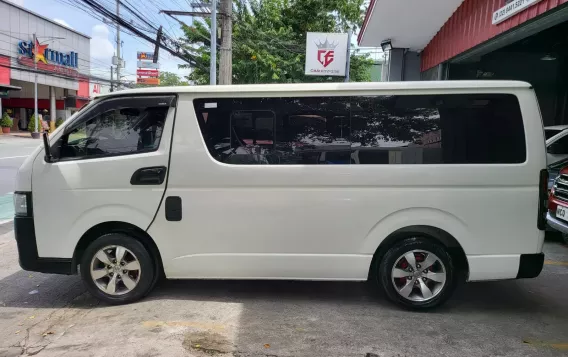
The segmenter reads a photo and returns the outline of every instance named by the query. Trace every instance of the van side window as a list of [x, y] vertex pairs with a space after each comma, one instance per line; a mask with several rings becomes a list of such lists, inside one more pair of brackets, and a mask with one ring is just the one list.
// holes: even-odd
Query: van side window
[[200, 127], [209, 151], [216, 160], [231, 164], [263, 164], [278, 165], [301, 164], [309, 165], [330, 164], [494, 164], [521, 163], [526, 160], [526, 149], [523, 122], [518, 101], [515, 96], [503, 94], [458, 94], [454, 95], [400, 95], [329, 97], [216, 99], [196, 99], [194, 104]]
[[158, 149], [167, 113], [169, 107], [138, 107], [132, 108], [121, 107], [117, 108], [111, 108], [83, 122], [63, 137], [60, 152], [60, 158], [87, 158], [120, 155], [154, 151]]

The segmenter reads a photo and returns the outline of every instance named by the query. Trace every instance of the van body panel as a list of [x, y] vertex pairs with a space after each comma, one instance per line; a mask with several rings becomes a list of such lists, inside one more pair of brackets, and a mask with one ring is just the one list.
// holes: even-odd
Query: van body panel
[[[536, 226], [537, 215], [539, 171], [546, 167], [543, 128], [534, 92], [528, 88], [490, 89], [486, 88], [454, 89], [419, 89], [410, 86], [407, 90], [378, 90], [371, 92], [333, 90], [309, 93], [226, 91], [180, 94], [179, 112], [184, 114], [176, 124], [166, 197], [174, 196], [182, 198], [183, 216], [181, 222], [167, 222], [163, 205], [148, 232], [153, 237], [157, 237], [166, 275], [178, 278], [276, 278], [275, 269], [281, 266], [295, 266], [307, 256], [315, 256], [328, 267], [342, 266], [353, 257], [361, 257], [360, 262], [369, 261], [381, 242], [398, 229], [418, 225], [432, 226], [448, 232], [459, 242], [467, 256], [519, 255], [541, 252], [543, 234]], [[384, 165], [231, 165], [216, 161], [210, 154], [202, 137], [192, 102], [198, 98], [296, 96], [433, 94], [478, 93], [503, 93], [516, 95], [520, 104], [526, 135], [526, 161], [520, 164]], [[316, 265], [305, 264], [301, 270], [283, 269], [280, 277], [299, 279], [328, 279], [334, 269], [322, 270]], [[366, 278], [370, 266], [353, 261], [349, 268], [362, 270], [346, 274]], [[509, 277], [511, 268], [507, 267], [500, 275]], [[245, 260], [258, 267], [255, 274]], [[224, 266], [226, 274], [222, 276], [219, 269]]]
[[[163, 134], [158, 149], [154, 152], [79, 160], [62, 161], [53, 163], [45, 162], [43, 154], [37, 156], [33, 165], [33, 180], [32, 191], [35, 226], [39, 258], [71, 258], [78, 242], [84, 233], [97, 224], [114, 221], [130, 223], [144, 230], [150, 225], [162, 198], [166, 184], [150, 186], [134, 186], [130, 183], [133, 173], [142, 167], [168, 166], [168, 162], [175, 109], [170, 107], [165, 123]], [[63, 131], [51, 138], [50, 143], [56, 143]]]
[[491, 280], [514, 279], [517, 277], [519, 271], [519, 267], [521, 256], [513, 254], [515, 255], [467, 255], [470, 272], [469, 273], [468, 281], [482, 281]]

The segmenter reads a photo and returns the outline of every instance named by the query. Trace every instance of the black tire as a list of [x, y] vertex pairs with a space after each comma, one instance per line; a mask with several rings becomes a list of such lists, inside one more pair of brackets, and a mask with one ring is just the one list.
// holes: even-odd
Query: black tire
[[[88, 246], [83, 255], [80, 264], [80, 271], [82, 279], [90, 293], [98, 299], [107, 303], [115, 305], [131, 303], [140, 299], [147, 295], [151, 290], [155, 284], [155, 274], [156, 270], [154, 261], [142, 243], [135, 239], [123, 233], [112, 233], [101, 236]], [[101, 290], [96, 284], [91, 275], [91, 263], [94, 256], [103, 248], [114, 245], [121, 246], [131, 251], [136, 257], [140, 265], [140, 275], [137, 285], [130, 291], [122, 295], [111, 295]]]
[[[445, 247], [426, 238], [420, 237], [415, 237], [402, 240], [391, 247], [384, 255], [378, 264], [377, 274], [374, 281], [379, 284], [386, 295], [391, 301], [407, 309], [420, 310], [432, 308], [439, 306], [445, 302], [451, 295], [456, 285], [457, 275], [450, 255], [447, 251]], [[425, 301], [415, 301], [406, 298], [399, 294], [392, 280], [391, 275], [394, 266], [401, 256], [414, 250], [423, 250], [435, 254], [444, 266], [446, 275], [446, 280], [443, 286], [435, 296]]]
[[564, 244], [568, 245], [568, 234], [566, 233], [562, 233], [562, 239]]

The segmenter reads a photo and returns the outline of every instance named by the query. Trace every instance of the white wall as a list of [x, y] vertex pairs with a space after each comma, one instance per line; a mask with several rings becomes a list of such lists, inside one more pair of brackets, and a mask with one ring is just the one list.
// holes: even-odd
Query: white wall
[[[47, 19], [6, 2], [0, 0], [0, 55], [12, 57], [12, 67], [24, 67], [17, 63], [18, 51], [18, 42], [23, 41], [32, 41], [34, 31], [39, 39], [40, 43], [49, 43], [49, 48], [64, 53], [73, 51], [79, 54], [79, 72], [89, 76], [90, 70], [90, 38], [53, 22]], [[38, 78], [38, 83], [62, 88], [78, 90], [78, 81], [73, 79], [67, 79], [55, 76], [40, 74]], [[34, 73], [11, 69], [11, 79], [29, 82], [34, 82]], [[64, 39], [53, 39], [47, 42], [50, 37], [61, 37]]]

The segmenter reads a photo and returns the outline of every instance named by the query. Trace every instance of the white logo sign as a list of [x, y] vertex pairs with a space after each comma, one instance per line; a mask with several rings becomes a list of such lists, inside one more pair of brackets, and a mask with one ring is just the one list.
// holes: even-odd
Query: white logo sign
[[516, 0], [509, 3], [503, 7], [499, 9], [493, 13], [492, 24], [495, 25], [500, 23], [520, 12], [536, 4], [542, 0]]
[[305, 75], [324, 76], [345, 76], [346, 70], [348, 34], [336, 33], [307, 33]]

